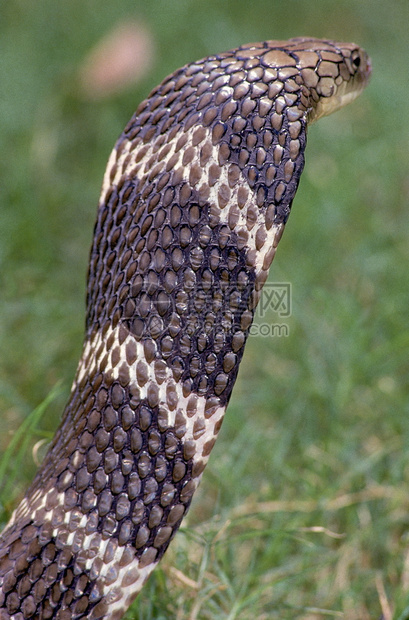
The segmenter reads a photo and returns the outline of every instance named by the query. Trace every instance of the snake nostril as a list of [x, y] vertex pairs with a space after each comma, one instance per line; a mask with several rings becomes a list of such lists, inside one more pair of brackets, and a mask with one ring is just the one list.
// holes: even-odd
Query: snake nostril
[[372, 65], [371, 60], [369, 57], [366, 62], [366, 70], [369, 76], [371, 74], [372, 70]]

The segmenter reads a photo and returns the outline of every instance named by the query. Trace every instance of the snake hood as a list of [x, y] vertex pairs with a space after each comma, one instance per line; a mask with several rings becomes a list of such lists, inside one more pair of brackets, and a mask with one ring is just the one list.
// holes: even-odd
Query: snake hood
[[83, 352], [61, 424], [30, 488], [0, 538], [0, 619], [120, 619], [166, 550], [187, 511], [217, 437], [236, 377], [257, 303], [287, 219], [304, 164], [307, 123], [342, 106], [359, 94], [369, 77], [370, 67], [366, 54], [355, 45], [306, 38], [250, 44], [189, 64], [166, 78], [139, 107], [119, 139], [109, 159], [101, 193], [89, 265], [86, 330]]

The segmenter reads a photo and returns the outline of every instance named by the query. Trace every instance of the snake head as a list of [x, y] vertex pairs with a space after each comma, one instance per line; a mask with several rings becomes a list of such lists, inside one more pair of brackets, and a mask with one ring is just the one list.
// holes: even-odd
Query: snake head
[[308, 122], [310, 123], [339, 109], [357, 98], [369, 81], [371, 74], [371, 61], [367, 53], [356, 44], [330, 41], [311, 38], [296, 38], [289, 41], [294, 45], [290, 52], [297, 62], [297, 67], [300, 69], [304, 84], [309, 92], [309, 98]]

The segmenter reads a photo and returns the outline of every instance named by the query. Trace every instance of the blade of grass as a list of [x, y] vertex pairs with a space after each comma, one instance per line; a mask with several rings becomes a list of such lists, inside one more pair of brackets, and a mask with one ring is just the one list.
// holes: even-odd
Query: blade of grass
[[52, 389], [43, 401], [32, 411], [15, 432], [4, 453], [0, 460], [0, 478], [2, 485], [0, 492], [0, 501], [3, 505], [5, 501], [9, 501], [14, 484], [19, 475], [19, 470], [28, 447], [34, 435], [44, 435], [44, 432], [39, 430], [39, 424], [48, 406], [58, 397], [61, 392], [61, 384], [59, 381]]

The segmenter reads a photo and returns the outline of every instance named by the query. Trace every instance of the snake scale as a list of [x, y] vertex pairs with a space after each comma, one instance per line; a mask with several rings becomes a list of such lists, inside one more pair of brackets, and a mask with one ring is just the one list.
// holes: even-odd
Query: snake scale
[[83, 352], [60, 427], [29, 490], [14, 513], [0, 540], [0, 619], [40, 619], [121, 618], [165, 552], [188, 509], [216, 439], [236, 377], [257, 302], [286, 223], [303, 168], [307, 124], [353, 100], [366, 85], [371, 71], [368, 56], [357, 45], [310, 38], [298, 38], [287, 41], [269, 41], [248, 45], [189, 64], [170, 75], [142, 102], [117, 142], [108, 162], [98, 209], [88, 275], [86, 331]]

